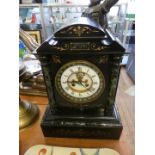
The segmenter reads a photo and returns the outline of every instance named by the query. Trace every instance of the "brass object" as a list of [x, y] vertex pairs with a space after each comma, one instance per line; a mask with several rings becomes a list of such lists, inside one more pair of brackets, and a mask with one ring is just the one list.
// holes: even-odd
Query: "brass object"
[[[37, 106], [32, 104], [27, 101], [21, 101], [20, 97], [19, 99], [19, 129], [22, 129], [28, 126], [34, 122], [37, 118], [39, 113], [39, 108], [38, 110]], [[25, 65], [21, 62], [19, 64], [19, 82], [21, 82], [24, 77], [25, 73], [26, 73], [26, 69]]]
[[19, 106], [19, 129], [22, 129], [28, 126], [34, 122], [38, 117], [39, 111], [37, 106], [28, 102], [29, 101], [20, 101]]

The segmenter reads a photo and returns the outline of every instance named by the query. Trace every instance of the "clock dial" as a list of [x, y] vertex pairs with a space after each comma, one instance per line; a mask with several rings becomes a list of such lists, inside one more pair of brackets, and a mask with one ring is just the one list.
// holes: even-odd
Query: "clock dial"
[[57, 90], [59, 94], [71, 103], [89, 103], [97, 99], [103, 92], [105, 86], [105, 82], [104, 77], [101, 71], [93, 64], [89, 62], [80, 60], [78, 61], [73, 61], [66, 64], [60, 68], [56, 75], [55, 83], [56, 87]]

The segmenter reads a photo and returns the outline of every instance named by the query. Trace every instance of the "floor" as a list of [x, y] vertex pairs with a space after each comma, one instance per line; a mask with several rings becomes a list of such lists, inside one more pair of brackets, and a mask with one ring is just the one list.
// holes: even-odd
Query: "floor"
[[123, 125], [123, 127], [127, 132], [126, 131], [126, 136], [129, 141], [129, 144], [132, 150], [132, 154], [134, 154], [135, 148], [135, 89], [134, 84], [128, 75], [125, 68], [123, 67], [122, 67], [120, 75], [119, 83], [117, 92], [116, 103], [118, 107]]

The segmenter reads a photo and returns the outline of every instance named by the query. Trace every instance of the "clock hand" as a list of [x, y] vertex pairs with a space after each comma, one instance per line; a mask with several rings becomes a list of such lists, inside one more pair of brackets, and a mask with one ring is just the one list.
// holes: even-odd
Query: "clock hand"
[[67, 81], [67, 83], [78, 83], [82, 82], [83, 83], [84, 82], [85, 84], [85, 81], [79, 81], [73, 80], [75, 81]]
[[67, 83], [79, 83], [79, 81], [67, 81]]
[[86, 87], [82, 82], [78, 82], [81, 83], [79, 84], [86, 88]]
[[87, 88], [85, 89], [89, 91], [92, 92], [89, 87], [88, 89], [81, 81], [80, 84], [81, 85], [85, 88]]
[[74, 80], [72, 81], [67, 81], [67, 83], [71, 83], [75, 84], [74, 83], [82, 85], [80, 83], [85, 81], [78, 81]]
[[74, 81], [67, 81], [67, 83], [69, 83], [73, 86], [75, 86], [75, 84], [81, 85], [79, 81], [78, 81], [72, 80]]

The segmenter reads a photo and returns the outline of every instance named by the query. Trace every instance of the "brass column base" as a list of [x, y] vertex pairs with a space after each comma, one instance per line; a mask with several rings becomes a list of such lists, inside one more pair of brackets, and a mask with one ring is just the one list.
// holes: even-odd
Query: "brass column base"
[[20, 101], [19, 108], [19, 129], [22, 129], [28, 126], [34, 122], [37, 118], [39, 114], [39, 110], [37, 106], [32, 104], [27, 101]]

